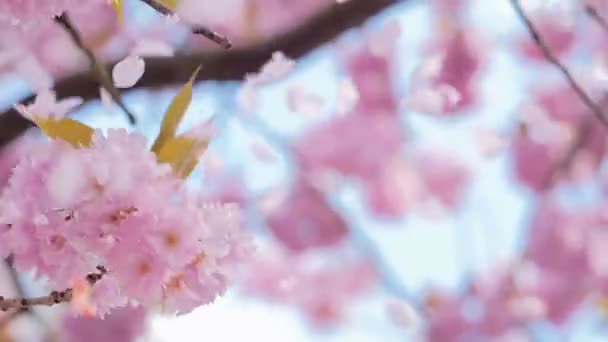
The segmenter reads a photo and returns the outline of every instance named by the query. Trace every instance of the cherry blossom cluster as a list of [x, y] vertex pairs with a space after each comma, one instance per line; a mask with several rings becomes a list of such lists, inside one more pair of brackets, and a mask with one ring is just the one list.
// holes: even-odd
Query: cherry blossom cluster
[[231, 266], [243, 258], [248, 250], [246, 240], [240, 232], [239, 211], [237, 206], [209, 203], [186, 191], [182, 180], [175, 176], [169, 165], [158, 163], [143, 137], [120, 129], [112, 129], [104, 135], [100, 130], [94, 133], [90, 146], [77, 149], [62, 140], [53, 140], [35, 150], [20, 161], [2, 195], [1, 219], [3, 227], [1, 233], [3, 242], [0, 254], [6, 257], [12, 255], [16, 267], [21, 270], [35, 270], [36, 274], [47, 278], [52, 286], [58, 288], [69, 287], [102, 265], [108, 272], [92, 289], [91, 299], [100, 314], [131, 302], [147, 307], [160, 304], [169, 312], [186, 312], [211, 301], [225, 290], [231, 275]]
[[520, 129], [513, 142], [512, 146], [515, 174], [521, 182], [534, 191], [544, 191], [551, 188], [556, 178], [555, 170], [560, 167], [569, 156], [572, 145], [577, 145], [576, 156], [566, 171], [571, 181], [575, 181], [590, 177], [599, 167], [606, 149], [607, 140], [604, 128], [598, 124], [588, 108], [583, 104], [575, 93], [568, 87], [561, 85], [557, 87], [538, 90], [532, 93], [532, 103], [525, 104], [522, 108], [520, 119]]
[[605, 207], [586, 207], [581, 210], [566, 206], [555, 198], [550, 197], [542, 201], [530, 221], [530, 240], [524, 251], [521, 261], [503, 265], [478, 276], [464, 292], [457, 295], [445, 291], [433, 290], [427, 295], [428, 324], [427, 329], [431, 341], [457, 341], [470, 338], [507, 338], [515, 333], [527, 337], [527, 324], [541, 320], [546, 320], [558, 326], [564, 326], [583, 305], [587, 304], [605, 314], [605, 302], [608, 277], [605, 246], [608, 236]]
[[[347, 315], [347, 308], [349, 303], [371, 292], [377, 284], [378, 278], [378, 273], [373, 263], [368, 259], [339, 248], [321, 253], [306, 253], [294, 254], [275, 248], [266, 248], [266, 253], [255, 257], [252, 261], [243, 283], [245, 292], [261, 297], [278, 304], [290, 305], [298, 309], [314, 324], [320, 327], [325, 327], [333, 325], [343, 320]], [[325, 258], [332, 258], [333, 262], [328, 262]]]

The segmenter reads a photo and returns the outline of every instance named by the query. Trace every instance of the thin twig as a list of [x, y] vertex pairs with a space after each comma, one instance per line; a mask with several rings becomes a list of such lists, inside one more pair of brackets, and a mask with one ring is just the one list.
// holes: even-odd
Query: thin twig
[[608, 21], [598, 12], [596, 8], [591, 5], [586, 5], [585, 7], [585, 11], [595, 22], [599, 24], [599, 25], [604, 31], [608, 32]]
[[583, 89], [574, 78], [570, 72], [559, 60], [553, 53], [529, 17], [527, 16], [518, 0], [511, 0], [511, 3], [516, 13], [525, 25], [532, 39], [542, 52], [546, 60], [555, 66], [562, 74], [566, 79], [571, 87], [577, 94], [584, 103], [591, 111], [598, 120], [608, 127], [608, 119], [604, 114], [602, 110]]
[[[14, 310], [4, 316], [2, 320], [0, 320], [0, 330], [1, 330], [22, 314], [28, 314], [36, 320], [40, 326], [47, 334], [45, 341], [51, 342], [54, 341], [59, 341], [53, 328], [31, 307], [25, 307], [20, 309]], [[4, 260], [7, 269], [8, 269], [11, 280], [19, 298], [23, 298], [27, 296], [22, 284], [18, 273], [14, 266], [12, 255]]]
[[[10, 298], [10, 299], [0, 296], [0, 310], [7, 311], [10, 309], [24, 310], [32, 306], [53, 306], [57, 304], [71, 302], [73, 295], [73, 288], [68, 288], [62, 291], [52, 291], [49, 295], [38, 297], [26, 298], [22, 297], [18, 298]], [[92, 273], [87, 275], [86, 278], [90, 285], [93, 285], [99, 281], [108, 272], [105, 268], [101, 266], [98, 267], [99, 273]]]
[[93, 71], [102, 87], [109, 93], [113, 100], [123, 111], [126, 115], [131, 125], [135, 125], [136, 121], [135, 116], [130, 111], [123, 102], [120, 96], [120, 93], [114, 85], [110, 76], [107, 70], [102, 63], [98, 61], [93, 51], [85, 45], [78, 31], [65, 12], [56, 18], [55, 21], [66, 30], [74, 43], [87, 57]]
[[[192, 33], [204, 36], [206, 38], [214, 42], [223, 48], [228, 49], [232, 47], [232, 43], [230, 42], [228, 38], [209, 28], [205, 26], [201, 25], [190, 25], [190, 29]], [[168, 16], [174, 15], [174, 11], [159, 2], [152, 0], [140, 0], [161, 14]]]

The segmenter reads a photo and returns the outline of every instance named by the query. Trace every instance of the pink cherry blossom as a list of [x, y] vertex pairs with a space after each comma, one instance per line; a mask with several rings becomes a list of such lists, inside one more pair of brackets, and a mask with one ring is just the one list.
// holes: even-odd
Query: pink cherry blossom
[[37, 95], [33, 103], [28, 105], [23, 105], [19, 104], [15, 105], [15, 109], [22, 115], [30, 119], [34, 119], [36, 117], [61, 119], [69, 112], [73, 110], [80, 105], [83, 101], [80, 97], [73, 97], [57, 101], [55, 93], [52, 91], [43, 91]]
[[344, 220], [335, 210], [331, 208], [324, 195], [305, 180], [301, 179], [292, 187], [289, 195], [281, 205], [272, 212], [268, 218], [268, 225], [275, 237], [288, 248], [295, 251], [302, 251], [314, 247], [335, 245], [346, 237], [348, 229]]
[[555, 179], [558, 168], [577, 138], [577, 134], [582, 134], [579, 152], [587, 156], [590, 169], [596, 170], [606, 149], [606, 139], [601, 126], [597, 125], [597, 120], [569, 87], [559, 86], [555, 88], [543, 89], [532, 94], [535, 104], [522, 108], [522, 128], [513, 140], [512, 149], [515, 174], [518, 179], [535, 191], [545, 190]]
[[417, 157], [417, 166], [420, 170], [420, 176], [427, 192], [431, 197], [435, 198], [444, 206], [451, 209], [456, 208], [465, 195], [465, 191], [471, 177], [470, 171], [464, 162], [452, 156], [436, 151], [431, 150], [421, 151]]
[[530, 239], [528, 243], [527, 255], [535, 264], [544, 269], [556, 269], [573, 273], [584, 272], [588, 265], [586, 261], [585, 229], [586, 225], [583, 220], [586, 218], [583, 213], [577, 214], [561, 207], [560, 205], [552, 201], [547, 201], [540, 206], [533, 217], [531, 224], [531, 232]]
[[394, 36], [386, 43], [387, 47], [382, 48], [387, 51], [382, 54], [374, 53], [370, 45], [365, 45], [352, 52], [349, 52], [346, 58], [346, 66], [358, 94], [358, 101], [356, 111], [360, 113], [369, 115], [378, 114], [382, 114], [397, 115], [397, 105], [393, 93], [393, 75], [394, 75], [392, 55], [392, 47], [395, 43]]
[[103, 319], [99, 318], [77, 317], [70, 314], [66, 314], [63, 320], [63, 334], [66, 341], [73, 342], [89, 341], [94, 342], [116, 341], [119, 342], [130, 342], [140, 337], [145, 333], [147, 313], [142, 307], [124, 307], [114, 311]]
[[397, 117], [391, 116], [363, 115], [356, 112], [321, 124], [313, 128], [296, 144], [295, 148], [305, 169], [311, 170], [318, 169], [332, 169], [343, 174], [364, 178], [377, 176], [382, 173], [384, 164], [392, 160], [400, 152], [402, 141], [402, 134]]
[[[539, 270], [537, 281], [528, 287], [528, 291], [537, 296], [546, 307], [546, 318], [558, 324], [564, 324], [582, 302], [586, 294], [594, 290], [597, 281], [603, 278], [602, 272], [593, 271], [593, 255], [589, 253], [593, 244], [599, 241], [598, 229], [605, 231], [605, 227], [598, 224], [595, 210], [580, 210], [568, 209], [553, 199], [547, 199], [537, 210], [532, 220], [531, 225], [530, 239], [525, 254]], [[577, 277], [580, 281], [572, 281], [572, 277]], [[586, 275], [595, 275], [600, 277], [596, 278]]]
[[94, 292], [93, 297], [103, 314], [109, 311], [108, 303], [120, 303], [128, 300], [147, 307], [168, 300], [162, 284], [172, 281], [175, 274], [181, 274], [203, 255], [205, 262], [197, 270], [221, 280], [199, 284], [192, 301], [181, 307], [172, 307], [173, 311], [187, 311], [213, 300], [228, 284], [230, 265], [242, 259], [249, 249], [239, 246], [246, 243], [239, 233], [240, 223], [237, 208], [226, 205], [213, 205], [203, 202], [184, 191], [182, 181], [176, 178], [168, 165], [157, 163], [155, 155], [147, 149], [147, 143], [143, 137], [123, 130], [111, 130], [105, 135], [96, 131], [90, 147], [76, 149], [61, 141], [53, 141], [34, 151], [18, 164], [3, 195], [2, 220], [5, 228], [1, 234], [6, 243], [2, 247], [1, 255], [13, 255], [17, 268], [24, 270], [35, 269], [37, 274], [48, 278], [55, 288], [69, 287], [74, 279], [81, 279], [101, 264], [108, 270], [102, 282], [118, 287], [111, 291], [109, 286], [104, 293], [119, 298], [105, 298]]
[[253, 73], [247, 75], [239, 93], [239, 101], [242, 107], [247, 110], [253, 110], [256, 104], [257, 87], [286, 78], [292, 71], [295, 67], [296, 63], [281, 52], [278, 51], [273, 53], [270, 60], [263, 65], [259, 72]]
[[535, 191], [544, 191], [550, 184], [553, 169], [554, 169], [559, 156], [549, 148], [534, 141], [524, 133], [519, 133], [514, 140], [512, 145], [515, 171], [515, 176], [521, 181]]
[[356, 299], [372, 290], [377, 280], [377, 272], [369, 260], [357, 256], [337, 254], [333, 263], [322, 262], [313, 254], [289, 254], [270, 248], [263, 254], [259, 254], [254, 260], [244, 282], [246, 292], [264, 297], [273, 302], [291, 305], [297, 307], [315, 326], [324, 327], [335, 325], [344, 319], [347, 315], [345, 308], [348, 302]]
[[401, 216], [422, 200], [425, 194], [425, 187], [421, 175], [412, 163], [406, 161], [398, 158], [397, 160], [388, 164], [385, 171], [379, 176], [375, 178], [366, 179], [362, 184], [366, 197], [367, 204], [374, 213], [381, 216], [392, 218]]
[[291, 111], [294, 112], [310, 115], [318, 115], [323, 107], [324, 103], [323, 99], [319, 96], [306, 90], [301, 87], [293, 86], [288, 91], [288, 106]]
[[27, 155], [30, 151], [36, 147], [38, 141], [33, 134], [25, 134], [6, 146], [0, 150], [0, 184], [6, 185], [13, 172], [14, 168], [23, 157]]
[[460, 112], [476, 104], [475, 93], [475, 85], [476, 75], [479, 74], [485, 64], [486, 59], [483, 50], [481, 39], [476, 31], [466, 30], [463, 26], [446, 32], [440, 32], [428, 55], [437, 58], [437, 65], [417, 76], [410, 92], [414, 98], [410, 102], [418, 103], [421, 91], [427, 88], [426, 92], [436, 93], [438, 97], [432, 100], [433, 105], [431, 114], [437, 113], [447, 115], [452, 115]]
[[112, 72], [112, 75], [114, 83], [118, 88], [129, 88], [134, 86], [139, 80], [142, 77], [145, 70], [145, 63], [143, 59], [137, 55], [130, 55], [115, 65]]
[[35, 0], [5, 0], [0, 5], [0, 24], [7, 27], [16, 26], [24, 28], [32, 29], [44, 23], [49, 22], [56, 16], [69, 9], [77, 8], [81, 6], [90, 6], [105, 0], [88, 0], [84, 1], [70, 0], [51, 0], [42, 2]]

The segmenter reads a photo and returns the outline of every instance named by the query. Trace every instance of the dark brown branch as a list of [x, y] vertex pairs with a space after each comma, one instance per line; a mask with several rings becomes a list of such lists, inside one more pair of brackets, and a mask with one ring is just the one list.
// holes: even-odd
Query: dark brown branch
[[[291, 58], [298, 58], [327, 42], [332, 40], [348, 29], [358, 26], [368, 18], [388, 7], [407, 0], [351, 0], [342, 4], [334, 4], [299, 27], [269, 41], [249, 47], [211, 54], [201, 53], [173, 57], [146, 59], [146, 72], [136, 86], [142, 89], [186, 82], [191, 75], [192, 71], [202, 64], [203, 68], [198, 75], [197, 81], [210, 80], [227, 81], [242, 80], [246, 74], [258, 71], [270, 58], [273, 52], [281, 51]], [[59, 98], [79, 96], [86, 100], [98, 98], [98, 90], [94, 75], [90, 71], [65, 78], [57, 83], [55, 90]], [[33, 124], [19, 115], [13, 108], [0, 115], [0, 147], [5, 145], [23, 133], [28, 128]], [[33, 97], [21, 101], [32, 102]]]
[[582, 87], [578, 83], [564, 64], [561, 63], [548, 46], [538, 30], [529, 17], [527, 16], [518, 0], [511, 0], [512, 5], [516, 13], [520, 18], [526, 27], [532, 39], [542, 52], [546, 60], [555, 66], [560, 71], [571, 87], [577, 94], [583, 102], [591, 111], [594, 115], [604, 126], [608, 127], [608, 119], [603, 112], [599, 105], [595, 103]]
[[135, 116], [131, 113], [122, 100], [119, 91], [114, 85], [108, 71], [96, 57], [93, 51], [86, 46], [79, 33], [67, 14], [65, 12], [59, 16], [54, 20], [65, 29], [74, 43], [87, 57], [91, 66], [92, 71], [95, 75], [99, 83], [109, 93], [113, 100], [123, 111], [126, 115], [130, 123], [134, 125], [136, 122]]
[[607, 34], [608, 32], [608, 21], [598, 12], [596, 8], [590, 5], [585, 5], [585, 11], [589, 17], [593, 19]]
[[[206, 38], [216, 43], [223, 48], [228, 49], [232, 47], [231, 42], [224, 36], [204, 26], [200, 25], [192, 26], [191, 24], [190, 27], [192, 33], [204, 36]], [[162, 4], [153, 0], [140, 0], [158, 12], [164, 15], [174, 15], [173, 11]]]
[[[24, 297], [8, 299], [0, 296], [0, 310], [7, 311], [10, 309], [25, 310], [32, 306], [52, 306], [57, 304], [70, 302], [73, 297], [73, 288], [68, 288], [62, 291], [53, 291], [48, 295], [39, 297], [25, 298]], [[99, 273], [92, 273], [86, 276], [86, 279], [90, 285], [96, 284], [107, 272], [105, 268], [101, 266], [98, 267]]]

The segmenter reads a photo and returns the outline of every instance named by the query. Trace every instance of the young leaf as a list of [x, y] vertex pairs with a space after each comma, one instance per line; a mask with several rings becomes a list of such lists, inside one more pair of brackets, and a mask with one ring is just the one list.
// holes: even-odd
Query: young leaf
[[200, 70], [199, 66], [193, 74], [188, 82], [183, 87], [173, 100], [164, 116], [161, 126], [159, 134], [152, 147], [152, 151], [157, 154], [162, 149], [164, 144], [169, 140], [174, 137], [178, 126], [182, 119], [192, 100], [193, 84]]
[[117, 13], [119, 25], [123, 23], [124, 12], [123, 5], [123, 0], [111, 0], [111, 5], [113, 6]]
[[60, 139], [66, 141], [76, 148], [84, 146], [89, 146], [94, 132], [93, 128], [74, 120], [67, 118], [63, 118], [58, 120], [43, 118], [35, 118], [35, 122], [40, 129], [48, 136], [53, 139]]
[[199, 159], [207, 147], [209, 142], [207, 138], [199, 139], [183, 135], [168, 139], [166, 142], [157, 154], [158, 163], [167, 163], [171, 165], [174, 171], [177, 176], [184, 179], [188, 177], [194, 169], [198, 163]]
[[178, 2], [180, 0], [152, 0], [158, 3], [171, 10], [171, 11], [175, 11], [177, 10]]

